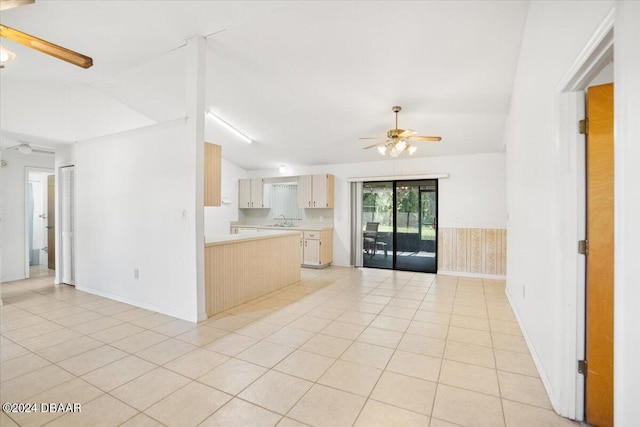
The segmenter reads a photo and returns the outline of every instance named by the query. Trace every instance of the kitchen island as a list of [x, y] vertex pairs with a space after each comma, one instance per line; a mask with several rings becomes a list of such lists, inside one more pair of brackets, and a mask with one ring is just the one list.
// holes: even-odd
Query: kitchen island
[[299, 245], [300, 233], [296, 231], [265, 230], [258, 232], [217, 236], [205, 240], [205, 295], [207, 316], [211, 316], [296, 282], [300, 280], [300, 250]]

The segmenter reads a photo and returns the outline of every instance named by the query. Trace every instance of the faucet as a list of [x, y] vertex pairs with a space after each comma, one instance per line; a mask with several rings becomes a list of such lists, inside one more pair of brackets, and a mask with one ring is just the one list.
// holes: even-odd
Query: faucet
[[282, 224], [283, 226], [286, 225], [286, 220], [287, 220], [285, 215], [283, 214], [279, 214], [281, 215], [278, 215], [277, 219], [281, 219], [278, 217], [282, 217], [283, 222]]

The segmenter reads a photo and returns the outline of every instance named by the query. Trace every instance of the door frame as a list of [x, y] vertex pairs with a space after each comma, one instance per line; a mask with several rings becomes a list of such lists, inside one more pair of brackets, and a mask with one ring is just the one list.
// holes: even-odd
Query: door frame
[[[393, 196], [392, 199], [392, 229], [391, 233], [393, 245], [393, 249], [391, 252], [392, 261], [391, 268], [378, 267], [372, 266], [365, 266], [368, 268], [374, 268], [395, 271], [422, 272], [418, 271], [401, 269], [397, 269], [397, 256], [396, 249], [398, 248], [397, 215], [397, 210], [398, 202], [397, 197], [398, 193], [397, 188], [399, 182], [406, 183], [425, 181], [435, 181], [435, 201], [436, 205], [435, 232], [435, 271], [426, 273], [431, 274], [437, 274], [438, 264], [438, 235], [439, 223], [438, 219], [439, 215], [439, 178], [420, 178], [416, 179], [412, 178], [406, 179], [396, 177], [393, 179], [384, 180], [380, 179], [362, 181], [363, 187], [365, 183], [384, 182], [391, 183]], [[363, 207], [362, 200], [360, 200], [358, 212], [356, 213], [360, 218], [360, 229], [362, 224]], [[361, 250], [363, 246], [362, 238], [362, 230], [358, 230], [360, 231], [356, 234], [360, 240], [360, 244], [355, 246]], [[421, 217], [421, 204], [418, 202], [419, 218]], [[418, 185], [418, 200], [421, 200], [421, 192]], [[360, 199], [364, 196], [361, 190]], [[419, 227], [419, 236], [421, 236], [421, 231]]]
[[30, 173], [46, 173], [50, 175], [55, 175], [55, 169], [51, 168], [43, 168], [26, 166], [24, 175], [25, 179], [24, 192], [25, 199], [24, 204], [24, 241], [25, 245], [24, 252], [24, 275], [25, 279], [30, 278], [29, 253], [29, 177]]
[[438, 185], [440, 184], [440, 180], [449, 178], [449, 174], [440, 173], [436, 174], [420, 174], [379, 176], [351, 177], [346, 180], [351, 186], [350, 192], [349, 209], [350, 214], [349, 218], [350, 234], [350, 256], [351, 264], [355, 267], [363, 267], [362, 246], [361, 241], [362, 227], [362, 186], [364, 182], [386, 181], [407, 180], [414, 180], [433, 179], [438, 180]]
[[614, 9], [612, 8], [557, 87], [556, 118], [557, 116], [555, 155], [555, 179], [559, 184], [556, 195], [558, 209], [556, 213], [556, 227], [558, 231], [555, 244], [559, 251], [558, 263], [563, 267], [557, 269], [556, 283], [567, 284], [560, 291], [562, 307], [558, 310], [563, 339], [559, 345], [560, 355], [557, 364], [561, 377], [559, 384], [552, 385], [545, 375], [542, 379], [549, 394], [556, 396], [554, 409], [561, 415], [581, 421], [585, 415], [585, 377], [577, 372], [577, 361], [585, 359], [586, 289], [586, 258], [577, 252], [577, 242], [586, 238], [586, 153], [585, 136], [578, 133], [578, 122], [585, 118], [585, 88], [602, 69], [613, 61], [614, 32]]
[[[439, 208], [439, 179], [401, 179], [391, 181], [393, 186], [393, 228], [392, 233], [393, 237], [392, 266], [392, 271], [399, 271], [420, 272], [422, 271], [406, 270], [397, 268], [397, 257], [396, 248], [398, 248], [397, 233], [397, 191], [398, 183], [403, 182], [435, 181], [435, 198], [436, 210], [435, 233], [435, 271], [431, 272], [427, 272], [427, 274], [437, 274], [438, 266], [438, 228]], [[419, 218], [422, 216], [421, 209], [421, 191], [418, 187], [418, 202]], [[421, 230], [419, 226], [419, 238], [421, 235]]]

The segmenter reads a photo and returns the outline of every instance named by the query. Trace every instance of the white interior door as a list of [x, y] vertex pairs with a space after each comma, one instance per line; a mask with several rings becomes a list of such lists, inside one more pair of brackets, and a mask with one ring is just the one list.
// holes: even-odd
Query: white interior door
[[74, 166], [61, 168], [60, 172], [61, 190], [60, 188], [61, 204], [61, 250], [62, 282], [68, 284], [75, 285], [74, 228], [75, 230], [75, 197]]

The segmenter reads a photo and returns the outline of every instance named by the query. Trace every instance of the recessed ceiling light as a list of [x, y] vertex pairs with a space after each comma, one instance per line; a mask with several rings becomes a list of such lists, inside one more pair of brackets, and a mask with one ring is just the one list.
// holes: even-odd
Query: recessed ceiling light
[[286, 173], [286, 166], [284, 165], [280, 165], [278, 171], [282, 174]]

